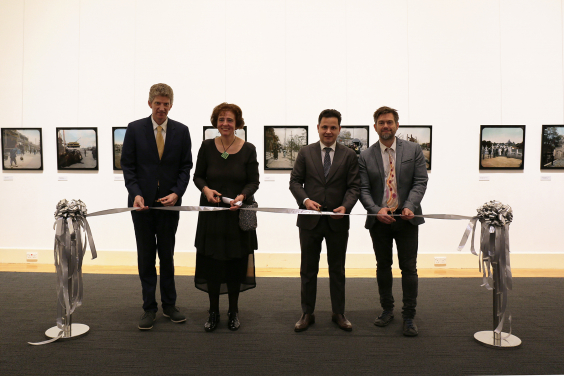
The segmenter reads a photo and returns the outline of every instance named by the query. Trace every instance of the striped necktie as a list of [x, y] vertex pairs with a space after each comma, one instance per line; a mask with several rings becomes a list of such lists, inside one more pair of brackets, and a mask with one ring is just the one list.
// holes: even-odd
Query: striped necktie
[[325, 151], [324, 162], [323, 166], [324, 170], [324, 175], [326, 178], [328, 174], [331, 167], [330, 151], [332, 150], [331, 148], [327, 147], [324, 148]]
[[388, 175], [386, 181], [386, 190], [385, 195], [387, 207], [389, 208], [392, 213], [395, 212], [399, 205], [397, 191], [396, 177], [394, 160], [392, 156], [392, 148], [386, 148], [385, 152], [387, 152], [389, 159], [389, 170]]

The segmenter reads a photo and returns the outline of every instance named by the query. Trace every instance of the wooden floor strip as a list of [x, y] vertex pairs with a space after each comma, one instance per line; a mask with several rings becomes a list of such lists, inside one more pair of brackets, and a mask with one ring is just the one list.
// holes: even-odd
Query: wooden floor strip
[[[420, 278], [436, 278], [440, 277], [451, 278], [466, 278], [481, 277], [481, 273], [476, 269], [460, 269], [437, 268], [433, 269], [418, 269], [418, 274]], [[28, 264], [0, 264], [0, 272], [50, 272], [55, 273], [55, 265], [26, 263]], [[138, 274], [137, 266], [95, 266], [83, 265], [83, 273], [102, 274]], [[512, 269], [513, 277], [564, 277], [564, 269]], [[256, 268], [256, 277], [299, 277], [299, 269], [283, 268]], [[346, 269], [346, 276], [349, 278], [375, 278], [376, 272], [374, 268], [368, 269]], [[182, 267], [176, 266], [175, 271], [176, 275], [184, 275], [193, 276], [195, 269], [192, 267]], [[328, 269], [320, 269], [319, 273], [319, 277], [328, 277]], [[393, 269], [393, 274], [396, 278], [401, 276], [401, 271], [398, 269]]]

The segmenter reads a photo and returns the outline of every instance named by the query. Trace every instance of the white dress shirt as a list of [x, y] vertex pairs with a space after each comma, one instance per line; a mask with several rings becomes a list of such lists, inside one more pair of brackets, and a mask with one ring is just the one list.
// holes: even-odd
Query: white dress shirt
[[[166, 142], [166, 133], [168, 121], [168, 116], [165, 121], [161, 124], [162, 130], [163, 141]], [[152, 116], [151, 115], [151, 119], [154, 131], [155, 139], [156, 140], [158, 130], [157, 129], [158, 125], [159, 126], [154, 120]]]

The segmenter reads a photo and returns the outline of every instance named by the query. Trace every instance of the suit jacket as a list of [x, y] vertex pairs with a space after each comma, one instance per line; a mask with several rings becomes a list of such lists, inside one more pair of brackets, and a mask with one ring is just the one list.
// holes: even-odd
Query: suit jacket
[[185, 125], [169, 118], [167, 128], [164, 151], [161, 159], [159, 159], [158, 151], [152, 122], [150, 117], [135, 121], [129, 124], [125, 135], [122, 150], [121, 163], [126, 187], [129, 193], [128, 206], [132, 208], [135, 196], [140, 195], [144, 198], [145, 206], [154, 206], [158, 190], [158, 199], [175, 192], [179, 198], [175, 206], [181, 205], [181, 198], [185, 192], [190, 178], [190, 171], [192, 167], [191, 142], [189, 131]]
[[[417, 215], [422, 215], [421, 203], [427, 186], [428, 177], [424, 155], [421, 148], [418, 144], [396, 138], [396, 180], [399, 197], [399, 209], [407, 208]], [[361, 181], [360, 188], [360, 200], [369, 214], [377, 214], [381, 207], [384, 195], [384, 185], [386, 178], [379, 141], [369, 148], [361, 153], [359, 159], [359, 168]], [[365, 225], [367, 229], [371, 228], [377, 219], [375, 216], [368, 216]], [[424, 224], [424, 218], [416, 217], [409, 221], [415, 225]]]
[[[305, 208], [303, 201], [308, 198], [322, 205], [325, 210], [330, 211], [343, 205], [346, 209], [346, 214], [350, 212], [358, 200], [360, 180], [359, 176], [358, 157], [354, 151], [337, 143], [332, 164], [327, 178], [325, 178], [321, 155], [321, 147], [319, 141], [302, 148], [298, 154], [290, 178], [289, 187], [301, 210]], [[313, 229], [319, 221], [320, 216], [314, 215], [298, 215], [297, 226], [309, 230]], [[349, 216], [340, 219], [328, 220], [333, 231], [347, 231], [349, 227]]]

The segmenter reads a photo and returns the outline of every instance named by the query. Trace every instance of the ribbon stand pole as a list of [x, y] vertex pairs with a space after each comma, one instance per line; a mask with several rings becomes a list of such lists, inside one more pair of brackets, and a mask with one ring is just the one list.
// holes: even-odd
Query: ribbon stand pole
[[[500, 323], [500, 317], [499, 312], [502, 305], [502, 294], [500, 290], [501, 282], [501, 275], [500, 254], [506, 250], [495, 249], [491, 249], [491, 254], [487, 257], [494, 257], [491, 261], [492, 268], [493, 290], [493, 330], [489, 331], [480, 331], [475, 333], [474, 336], [475, 340], [487, 347], [496, 348], [512, 348], [520, 346], [522, 342], [517, 336], [509, 333], [501, 332]], [[490, 244], [495, 244], [496, 232], [490, 233]]]

